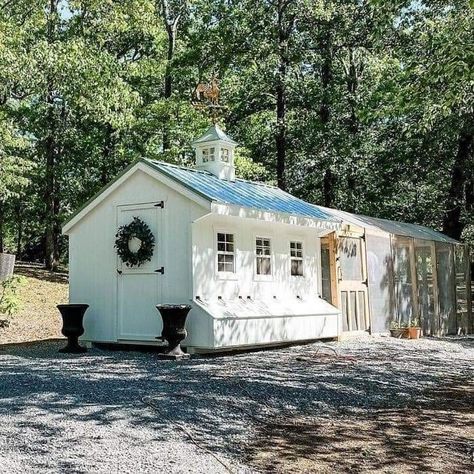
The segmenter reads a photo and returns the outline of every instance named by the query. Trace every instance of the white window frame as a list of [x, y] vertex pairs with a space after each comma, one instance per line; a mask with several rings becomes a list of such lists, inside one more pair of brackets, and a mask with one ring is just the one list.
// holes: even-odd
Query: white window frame
[[[291, 239], [289, 242], [289, 250], [290, 264], [289, 273], [291, 278], [305, 278], [305, 260], [304, 256], [305, 248], [305, 242], [301, 239]], [[302, 265], [302, 275], [292, 275], [292, 261], [301, 261]], [[292, 244], [296, 244], [296, 248], [292, 248]], [[297, 247], [299, 243], [301, 247], [299, 250]], [[291, 255], [294, 251], [297, 255]], [[298, 255], [298, 253], [299, 252], [302, 254]]]
[[[220, 150], [220, 161], [227, 164], [230, 164], [231, 158], [231, 154], [230, 149], [225, 147], [221, 147]], [[224, 155], [226, 154], [226, 159], [224, 159]]]
[[214, 147], [210, 147], [206, 148], [201, 149], [202, 162], [204, 163], [213, 162], [215, 161], [215, 156], [216, 148]]
[[[218, 279], [231, 280], [237, 280], [237, 235], [235, 231], [231, 229], [213, 228], [214, 249], [215, 259], [214, 257], [215, 267], [215, 274]], [[222, 234], [233, 235], [233, 253], [223, 251], [218, 251], [218, 234]], [[228, 255], [233, 254], [234, 260], [234, 272], [223, 271], [219, 271], [219, 264], [218, 260], [220, 254]]]
[[[258, 281], [268, 281], [273, 280], [275, 272], [275, 264], [273, 248], [274, 246], [274, 240], [272, 235], [258, 233], [254, 235], [253, 243], [254, 261], [254, 279]], [[257, 255], [257, 239], [268, 240], [270, 243], [270, 255], [268, 256], [270, 260], [270, 274], [257, 274], [257, 261], [259, 257], [266, 257]]]

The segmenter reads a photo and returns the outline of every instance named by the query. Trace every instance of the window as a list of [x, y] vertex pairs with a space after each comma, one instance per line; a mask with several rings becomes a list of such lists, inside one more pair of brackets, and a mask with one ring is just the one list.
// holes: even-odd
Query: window
[[203, 163], [206, 163], [210, 161], [214, 161], [215, 159], [215, 148], [213, 147], [209, 148], [207, 148], [202, 150], [202, 159]]
[[235, 273], [235, 264], [234, 241], [234, 235], [225, 233], [217, 233], [217, 252], [218, 272]]
[[301, 242], [290, 242], [290, 247], [291, 269], [291, 276], [303, 276], [303, 247]]
[[222, 162], [229, 163], [229, 160], [230, 156], [229, 149], [225, 148], [221, 148], [220, 153], [220, 158]]
[[271, 246], [270, 239], [257, 237], [256, 240], [256, 271], [257, 275], [271, 275]]

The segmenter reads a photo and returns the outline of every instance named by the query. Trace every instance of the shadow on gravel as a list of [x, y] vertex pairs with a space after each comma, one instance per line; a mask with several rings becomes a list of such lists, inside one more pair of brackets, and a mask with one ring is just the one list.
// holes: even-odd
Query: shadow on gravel
[[[42, 436], [62, 436], [55, 432], [55, 419], [62, 417], [90, 423], [91, 435], [96, 424], [112, 424], [125, 420], [130, 428], [123, 435], [133, 438], [133, 428], [154, 430], [157, 441], [171, 435], [186, 439], [185, 435], [175, 423], [186, 427], [200, 443], [215, 452], [243, 459], [265, 472], [363, 472], [370, 469], [381, 471], [434, 470], [452, 471], [453, 464], [460, 472], [472, 466], [469, 455], [472, 433], [467, 427], [473, 404], [472, 352], [465, 350], [474, 346], [474, 340], [448, 341], [425, 341], [416, 346], [407, 341], [373, 340], [341, 346], [341, 356], [319, 352], [317, 344], [264, 352], [240, 354], [219, 358], [197, 358], [177, 363], [159, 360], [154, 353], [93, 350], [79, 357], [56, 353], [65, 342], [51, 341], [36, 344], [7, 346], [0, 354], [0, 420], [33, 407], [42, 415], [38, 428]], [[153, 409], [142, 402], [143, 397], [152, 396], [157, 408]]]

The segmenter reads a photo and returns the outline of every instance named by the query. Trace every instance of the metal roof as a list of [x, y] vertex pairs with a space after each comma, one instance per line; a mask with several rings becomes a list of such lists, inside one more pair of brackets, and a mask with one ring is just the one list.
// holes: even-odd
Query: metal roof
[[224, 141], [233, 145], [237, 145], [237, 143], [225, 134], [223, 130], [216, 124], [210, 126], [203, 136], [193, 141], [192, 144], [197, 144], [215, 141], [219, 140]]
[[402, 222], [354, 214], [344, 211], [327, 208], [320, 206], [315, 206], [326, 212], [345, 221], [364, 228], [374, 228], [395, 235], [433, 241], [458, 244], [458, 241], [442, 233], [421, 225]]
[[284, 213], [339, 223], [340, 219], [315, 206], [293, 196], [275, 187], [260, 183], [238, 179], [231, 181], [220, 179], [208, 171], [185, 168], [154, 160], [145, 159], [152, 167], [197, 193], [208, 200], [226, 204], [236, 205], [243, 207]]

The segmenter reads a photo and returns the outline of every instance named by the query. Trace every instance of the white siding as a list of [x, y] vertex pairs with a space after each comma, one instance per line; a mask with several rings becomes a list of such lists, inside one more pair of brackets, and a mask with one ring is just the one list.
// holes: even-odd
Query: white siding
[[[263, 299], [298, 295], [303, 297], [316, 296], [320, 293], [320, 243], [316, 230], [307, 228], [240, 218], [211, 215], [193, 224], [194, 297], [199, 296], [204, 299], [211, 299], [220, 296], [225, 299], [229, 299], [249, 296], [254, 299]], [[216, 264], [217, 260], [216, 237], [218, 232], [233, 233], [235, 237], [236, 275], [219, 275]], [[272, 250], [272, 277], [256, 275], [255, 264], [256, 260], [255, 249], [255, 240], [257, 236], [270, 238]], [[290, 260], [289, 245], [292, 240], [303, 242], [304, 262], [304, 277], [292, 277], [290, 273]]]
[[191, 235], [191, 222], [208, 212], [195, 203], [143, 172], [138, 170], [118, 188], [81, 220], [69, 232], [70, 264], [70, 303], [85, 303], [90, 305], [85, 318], [85, 333], [82, 339], [94, 341], [117, 341], [117, 279], [120, 278], [117, 273], [118, 259], [114, 245], [117, 228], [117, 214], [116, 209], [118, 205], [165, 201], [163, 242], [156, 244], [165, 246], [165, 276], [157, 275], [157, 278], [163, 278], [163, 303], [179, 303], [188, 302], [192, 298]]

